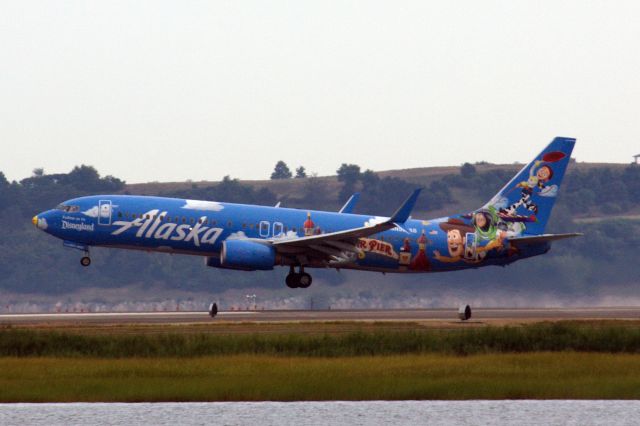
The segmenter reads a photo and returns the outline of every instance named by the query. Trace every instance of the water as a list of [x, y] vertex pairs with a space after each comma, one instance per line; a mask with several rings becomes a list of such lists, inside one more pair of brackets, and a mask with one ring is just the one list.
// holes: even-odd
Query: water
[[640, 418], [640, 401], [578, 401], [555, 400], [551, 401], [409, 401], [323, 402], [257, 402], [175, 403], [82, 403], [46, 404], [0, 404], [0, 425], [135, 425], [139, 424], [158, 425], [288, 425], [366, 425], [370, 426], [395, 424], [408, 425], [628, 425], [637, 425]]

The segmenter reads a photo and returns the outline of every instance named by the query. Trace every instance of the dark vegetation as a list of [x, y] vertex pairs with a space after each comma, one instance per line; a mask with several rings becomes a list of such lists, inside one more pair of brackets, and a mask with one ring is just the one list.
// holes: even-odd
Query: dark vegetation
[[[97, 193], [121, 193], [125, 191], [125, 182], [111, 176], [101, 177], [94, 168], [82, 165], [65, 174], [45, 174], [43, 170], [35, 170], [32, 177], [10, 183], [0, 172], [0, 222], [3, 232], [0, 242], [0, 290], [27, 293], [63, 293], [83, 287], [117, 287], [135, 284], [192, 290], [222, 291], [226, 289], [253, 286], [281, 288], [284, 272], [246, 273], [203, 268], [200, 258], [185, 256], [152, 255], [120, 250], [95, 250], [93, 267], [83, 270], [78, 263], [78, 253], [62, 247], [59, 241], [34, 229], [30, 222], [32, 216], [70, 198]], [[478, 288], [485, 284], [518, 282], [521, 287], [562, 294], [584, 294], [607, 285], [629, 285], [637, 283], [640, 260], [640, 220], [612, 219], [584, 222], [580, 218], [619, 215], [637, 215], [640, 210], [640, 166], [630, 165], [625, 167], [603, 166], [576, 167], [572, 164], [563, 185], [549, 227], [550, 232], [584, 232], [584, 237], [558, 243], [547, 257], [517, 263], [506, 269], [486, 268], [475, 271], [393, 278], [402, 285], [419, 287], [468, 281], [472, 273], [474, 285]], [[309, 177], [288, 180], [297, 184], [295, 192], [278, 194], [267, 185], [249, 185], [227, 176], [219, 184], [204, 186], [193, 184], [190, 188], [165, 192], [160, 195], [267, 205], [281, 201], [288, 207], [334, 210], [356, 190], [362, 193], [356, 212], [381, 215], [389, 215], [415, 186], [423, 186], [424, 190], [415, 211], [420, 217], [447, 208], [453, 213], [479, 207], [478, 203], [486, 201], [513, 176], [518, 167], [478, 172], [479, 167], [465, 163], [459, 172], [420, 181], [380, 175], [352, 164], [343, 164], [337, 171], [338, 189], [327, 178]], [[340, 284], [346, 275], [328, 271], [317, 271], [315, 276], [330, 284]]]
[[84, 335], [51, 331], [20, 329], [7, 329], [0, 331], [0, 356], [23, 357], [85, 357], [108, 358], [137, 357], [180, 357], [232, 355], [242, 355], [331, 357], [424, 354], [466, 355], [500, 353], [517, 353], [547, 351], [563, 351], [617, 353], [640, 353], [640, 329], [634, 326], [609, 324], [605, 325], [560, 322], [556, 323], [543, 323], [517, 327], [488, 327], [457, 330], [434, 330], [352, 332], [342, 335], [311, 335], [302, 333], [276, 334], [236, 334], [226, 335], [199, 333], [135, 334]]

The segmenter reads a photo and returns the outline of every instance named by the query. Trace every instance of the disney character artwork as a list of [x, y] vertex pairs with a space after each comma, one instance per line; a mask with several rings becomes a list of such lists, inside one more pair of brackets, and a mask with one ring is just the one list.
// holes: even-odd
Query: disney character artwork
[[521, 198], [507, 208], [501, 209], [500, 213], [507, 216], [514, 217], [518, 208], [522, 206], [533, 213], [533, 220], [538, 212], [538, 205], [532, 201], [532, 197], [534, 194], [534, 189], [538, 189], [538, 195], [545, 197], [554, 197], [557, 193], [557, 186], [553, 185], [547, 186], [547, 183], [552, 179], [554, 174], [553, 170], [549, 164], [557, 162], [565, 158], [564, 152], [554, 151], [545, 154], [541, 160], [536, 160], [531, 167], [528, 180], [518, 183], [516, 187], [521, 188]]
[[411, 261], [409, 268], [412, 270], [416, 270], [427, 271], [431, 270], [431, 265], [428, 258], [426, 254], [426, 247], [428, 240], [425, 234], [425, 230], [423, 228], [422, 233], [419, 238], [418, 236], [417, 242], [419, 247], [418, 252], [415, 257]]

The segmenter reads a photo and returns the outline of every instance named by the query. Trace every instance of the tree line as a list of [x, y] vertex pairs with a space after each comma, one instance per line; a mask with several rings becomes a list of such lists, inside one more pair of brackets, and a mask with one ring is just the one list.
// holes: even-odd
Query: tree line
[[[189, 256], [149, 255], [145, 253], [121, 250], [97, 250], [93, 253], [94, 263], [91, 268], [81, 268], [76, 251], [61, 248], [61, 242], [35, 229], [29, 220], [32, 216], [70, 198], [97, 193], [125, 193], [125, 181], [112, 176], [102, 176], [91, 166], [82, 165], [73, 168], [69, 173], [49, 174], [37, 169], [30, 178], [9, 182], [0, 171], [0, 221], [3, 237], [0, 241], [0, 290], [27, 293], [58, 293], [86, 287], [117, 287], [135, 285], [214, 291], [255, 286], [278, 288], [282, 286], [282, 275], [287, 271], [244, 273], [204, 268], [200, 258]], [[500, 273], [500, 281], [525, 283], [559, 292], [584, 292], [606, 284], [637, 283], [637, 269], [632, 266], [640, 263], [640, 221], [619, 219], [583, 222], [579, 218], [637, 213], [640, 209], [640, 166], [623, 167], [593, 167], [569, 169], [550, 223], [550, 232], [584, 232], [586, 236], [559, 243], [544, 260], [519, 262]], [[418, 184], [395, 177], [384, 177], [353, 164], [342, 164], [337, 171], [337, 180], [310, 176], [299, 183], [294, 194], [277, 194], [264, 185], [249, 185], [226, 176], [219, 184], [201, 187], [195, 184], [187, 189], [159, 194], [209, 200], [268, 205], [281, 201], [288, 207], [336, 210], [353, 192], [360, 191], [362, 195], [356, 212], [387, 216]], [[517, 168], [480, 172], [472, 165], [463, 165], [458, 171], [432, 180], [425, 188], [416, 211], [422, 212], [449, 206], [454, 214], [470, 199], [487, 200], [512, 177]], [[478, 271], [404, 277], [402, 282], [443, 283], [471, 279], [479, 288], [496, 280], [496, 268], [485, 268]], [[330, 284], [343, 283], [344, 275], [329, 271], [318, 271], [318, 276]]]

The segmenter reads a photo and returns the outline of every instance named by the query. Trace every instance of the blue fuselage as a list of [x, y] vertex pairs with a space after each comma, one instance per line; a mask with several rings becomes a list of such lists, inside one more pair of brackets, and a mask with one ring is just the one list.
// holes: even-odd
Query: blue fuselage
[[[206, 256], [210, 258], [209, 266], [219, 266], [218, 260], [224, 240], [247, 239], [275, 241], [329, 233], [372, 225], [386, 219], [373, 216], [191, 200], [144, 196], [101, 195], [71, 199], [57, 208], [40, 214], [33, 220], [39, 228], [65, 241], [65, 245], [81, 249], [91, 246], [111, 247]], [[457, 234], [442, 224], [452, 218], [441, 218], [427, 221], [410, 219], [401, 226], [356, 240], [359, 253], [352, 262], [333, 267], [389, 272], [425, 272], [454, 270], [489, 265], [504, 265], [519, 259], [545, 253], [549, 248], [549, 244], [540, 244], [514, 250], [505, 238], [495, 247], [467, 225]], [[273, 265], [293, 265], [299, 263], [299, 258], [279, 254]], [[304, 256], [309, 267], [331, 267], [319, 256]]]

